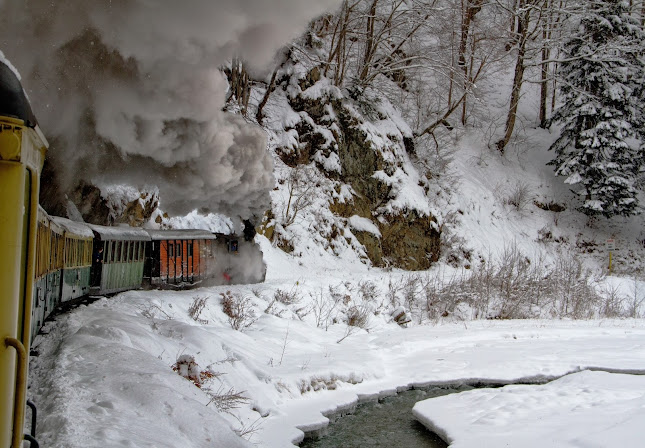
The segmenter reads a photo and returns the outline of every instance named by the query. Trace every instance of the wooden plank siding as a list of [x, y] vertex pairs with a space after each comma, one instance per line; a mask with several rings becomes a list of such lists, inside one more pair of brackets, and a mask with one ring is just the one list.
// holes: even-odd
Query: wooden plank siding
[[206, 267], [202, 260], [202, 248], [205, 244], [205, 240], [191, 239], [187, 240], [179, 239], [167, 240], [156, 241], [159, 245], [159, 261], [160, 271], [159, 275], [161, 282], [168, 283], [181, 283], [185, 282], [192, 283], [202, 278], [206, 272]]
[[103, 260], [101, 268], [100, 291], [103, 295], [131, 289], [138, 289], [141, 285], [143, 276], [145, 245], [150, 243], [143, 241], [120, 241], [120, 240], [103, 241]]

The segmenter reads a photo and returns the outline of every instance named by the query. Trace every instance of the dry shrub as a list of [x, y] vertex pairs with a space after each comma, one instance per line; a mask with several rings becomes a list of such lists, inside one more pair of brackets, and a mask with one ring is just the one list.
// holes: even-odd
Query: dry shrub
[[201, 312], [202, 312], [206, 305], [209, 297], [195, 297], [188, 310], [189, 316], [195, 321], [202, 324], [208, 324], [208, 320], [202, 319], [200, 317]]
[[363, 379], [352, 374], [346, 377], [342, 377], [332, 373], [329, 377], [315, 376], [312, 377], [307, 380], [303, 379], [299, 381], [298, 386], [300, 393], [304, 394], [308, 392], [324, 390], [334, 390], [338, 388], [339, 383], [343, 382], [354, 385], [362, 383]]
[[178, 357], [176, 362], [171, 366], [172, 370], [176, 372], [181, 376], [187, 379], [201, 389], [205, 383], [214, 378], [220, 377], [221, 373], [215, 372], [209, 369], [201, 370], [192, 355], [183, 354]]
[[[593, 286], [594, 280], [590, 271], [584, 268], [580, 259], [571, 254], [562, 254], [551, 267], [546, 265], [540, 256], [529, 258], [522, 254], [516, 245], [508, 245], [496, 260], [492, 257], [474, 264], [471, 270], [463, 270], [449, 278], [439, 273], [415, 280], [423, 286], [423, 294], [410, 294], [416, 290], [409, 281], [403, 290], [408, 289], [406, 306], [419, 301], [418, 295], [425, 295], [425, 316], [434, 320], [455, 315], [458, 311], [462, 314], [458, 317], [473, 318], [513, 319], [535, 318], [545, 315], [578, 319], [590, 318], [596, 315], [615, 315], [618, 302], [611, 297], [604, 302]], [[464, 310], [470, 311], [469, 316], [464, 316]]]
[[252, 308], [252, 303], [249, 297], [242, 297], [232, 294], [229, 290], [225, 293], [221, 293], [222, 301], [222, 307], [223, 311], [228, 317], [228, 321], [232, 328], [236, 330], [241, 330], [249, 327], [256, 322], [258, 318]]
[[369, 309], [364, 306], [355, 306], [350, 307], [347, 312], [347, 325], [350, 326], [366, 329], [368, 328], [369, 320]]
[[532, 190], [531, 186], [523, 182], [519, 181], [511, 189], [504, 201], [504, 203], [513, 207], [518, 211], [522, 211], [533, 201], [533, 197]]
[[281, 289], [277, 289], [274, 295], [274, 299], [279, 302], [285, 305], [290, 305], [299, 303], [301, 299], [298, 294], [297, 285], [295, 285], [290, 291], [286, 291]]
[[250, 399], [244, 396], [244, 391], [240, 392], [237, 391], [232, 387], [227, 390], [220, 386], [217, 390], [214, 391], [210, 389], [206, 392], [210, 396], [210, 400], [207, 405], [213, 404], [217, 409], [218, 411], [225, 412], [229, 412], [233, 409], [237, 409], [242, 405], [250, 401]]

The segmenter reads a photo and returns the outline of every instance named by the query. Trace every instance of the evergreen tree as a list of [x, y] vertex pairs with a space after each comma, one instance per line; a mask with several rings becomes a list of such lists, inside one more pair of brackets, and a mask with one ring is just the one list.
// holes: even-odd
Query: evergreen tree
[[638, 21], [629, 16], [627, 2], [620, 0], [592, 0], [587, 2], [576, 28], [563, 44], [564, 60], [560, 65], [561, 87], [564, 101], [551, 120], [564, 123], [561, 134], [551, 147], [557, 155], [551, 162], [557, 175], [567, 176], [566, 183], [581, 186], [575, 192], [582, 198], [582, 206], [578, 209], [588, 215], [602, 215], [606, 217], [617, 215], [627, 216], [639, 213], [638, 192], [635, 183], [641, 169], [645, 167], [643, 152], [634, 138], [642, 139], [644, 121], [643, 78], [645, 71], [643, 56], [643, 31]]

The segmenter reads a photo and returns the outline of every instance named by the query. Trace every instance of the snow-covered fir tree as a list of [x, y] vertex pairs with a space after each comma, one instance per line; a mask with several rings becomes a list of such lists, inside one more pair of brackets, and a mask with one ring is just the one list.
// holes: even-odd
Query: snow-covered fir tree
[[581, 211], [588, 215], [602, 215], [606, 217], [617, 215], [627, 216], [639, 213], [638, 191], [635, 184], [640, 169], [644, 166], [643, 152], [633, 138], [643, 138], [643, 81], [645, 63], [643, 59], [643, 31], [638, 21], [629, 15], [627, 2], [620, 0], [595, 0], [587, 2], [574, 30], [563, 44], [564, 61], [560, 64], [561, 88], [563, 104], [554, 115], [551, 121], [563, 123], [561, 134], [551, 147], [557, 155], [550, 163], [555, 166], [556, 175], [567, 176], [566, 183], [579, 186], [575, 191], [582, 199]]

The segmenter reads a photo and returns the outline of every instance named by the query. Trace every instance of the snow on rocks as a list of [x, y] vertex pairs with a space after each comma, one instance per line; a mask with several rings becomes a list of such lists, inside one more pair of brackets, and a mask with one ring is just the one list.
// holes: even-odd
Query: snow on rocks
[[439, 435], [454, 448], [514, 446], [528, 448], [538, 447], [623, 446], [639, 446], [642, 442], [643, 434], [642, 423], [645, 419], [645, 376], [585, 371], [565, 376], [545, 385], [512, 385], [495, 389], [478, 389], [417, 402], [413, 409], [414, 416], [428, 428]]

